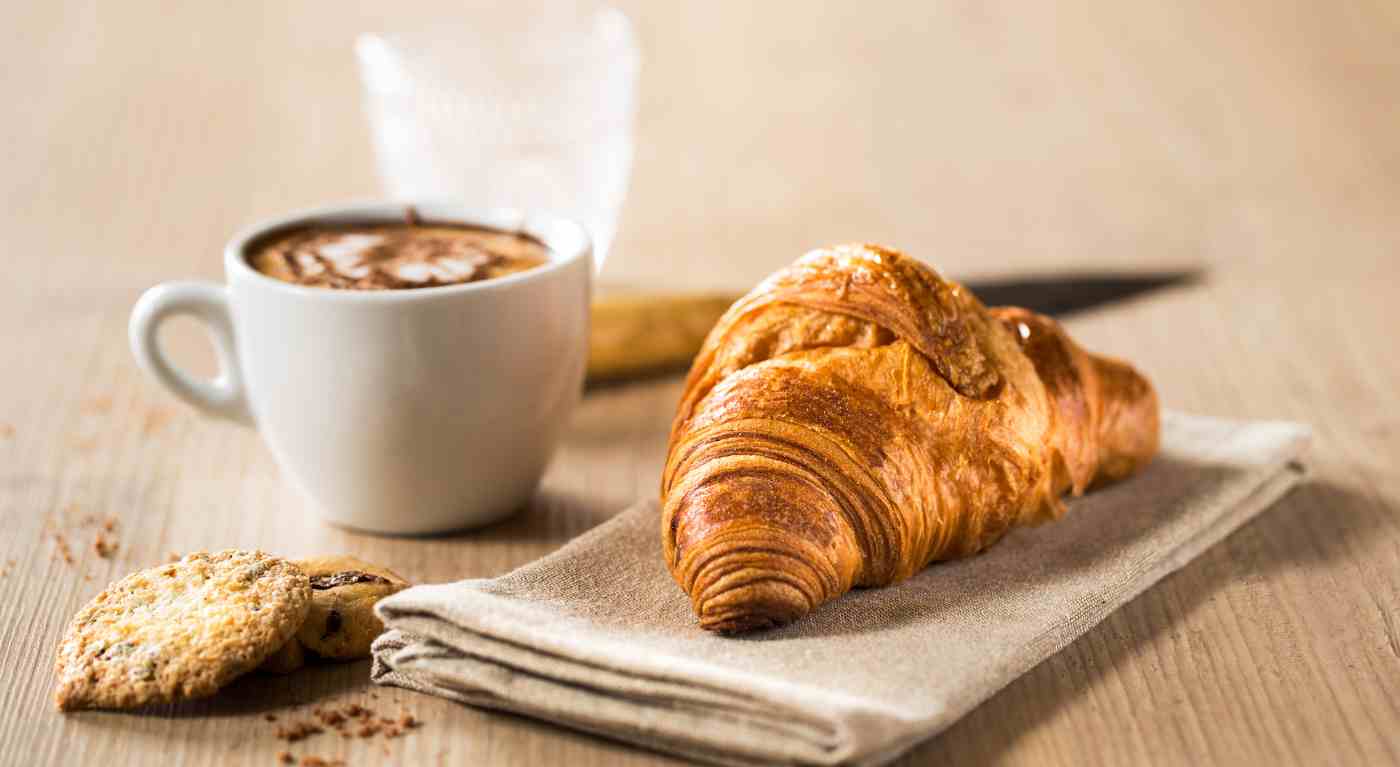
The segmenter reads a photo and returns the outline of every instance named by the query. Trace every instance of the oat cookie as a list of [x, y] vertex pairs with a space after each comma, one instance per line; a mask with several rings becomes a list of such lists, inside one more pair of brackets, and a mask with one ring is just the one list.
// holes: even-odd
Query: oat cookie
[[309, 577], [287, 561], [260, 552], [229, 550], [213, 554], [197, 552], [175, 562], [136, 572], [108, 586], [72, 619], [58, 649], [56, 667], [58, 682], [55, 700], [60, 709], [137, 707], [209, 696], [239, 675], [254, 668], [285, 643], [306, 618], [311, 599]]
[[309, 576], [312, 590], [311, 607], [295, 638], [266, 661], [260, 670], [276, 673], [290, 673], [303, 665], [304, 650], [323, 658], [347, 660], [369, 657], [371, 644], [384, 628], [372, 609], [378, 600], [411, 585], [393, 571], [347, 556], [320, 556], [293, 562]]

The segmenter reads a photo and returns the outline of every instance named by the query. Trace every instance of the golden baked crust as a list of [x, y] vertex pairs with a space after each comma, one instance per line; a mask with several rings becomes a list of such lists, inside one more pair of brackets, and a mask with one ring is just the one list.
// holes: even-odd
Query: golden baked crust
[[254, 668], [288, 639], [305, 618], [310, 602], [310, 585], [306, 575], [284, 560], [256, 551], [227, 550], [215, 554], [193, 553], [176, 562], [136, 572], [107, 587], [72, 619], [59, 646], [56, 663], [58, 682], [55, 699], [59, 709], [98, 708], [130, 708], [209, 696], [238, 676]]
[[722, 316], [694, 362], [673, 425], [661, 490], [663, 551], [674, 578], [689, 594], [702, 628], [733, 633], [786, 623], [857, 586], [881, 586], [907, 578], [933, 561], [970, 555], [994, 543], [1013, 526], [1054, 519], [1065, 511], [1059, 496], [1124, 476], [1148, 461], [1158, 448], [1158, 405], [1151, 384], [1123, 363], [1085, 353], [1051, 319], [1020, 309], [987, 309], [965, 288], [901, 253], [872, 245], [846, 245], [812, 252], [766, 280]]

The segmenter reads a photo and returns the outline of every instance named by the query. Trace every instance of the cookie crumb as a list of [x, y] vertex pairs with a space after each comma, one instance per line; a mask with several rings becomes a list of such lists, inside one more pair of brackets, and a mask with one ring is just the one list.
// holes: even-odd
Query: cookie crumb
[[344, 767], [346, 763], [342, 760], [338, 759], [327, 759], [322, 757], [312, 756], [304, 756], [300, 761], [300, 767]]
[[322, 723], [327, 726], [334, 727], [341, 725], [346, 721], [345, 716], [340, 712], [333, 710], [322, 710], [318, 709], [313, 712]]
[[286, 765], [290, 765], [295, 763], [295, 757], [290, 752], [282, 751], [275, 755], [279, 763]]
[[171, 552], [168, 556], [168, 562], [171, 563], [179, 562], [183, 557], [177, 552]]
[[94, 549], [98, 556], [105, 559], [110, 557], [118, 550], [118, 544], [116, 541], [107, 539], [103, 533], [98, 533], [94, 543]]
[[86, 412], [93, 413], [104, 413], [110, 411], [113, 404], [113, 400], [111, 396], [104, 395], [91, 398], [85, 402], [83, 408]]
[[55, 531], [52, 535], [56, 548], [55, 557], [61, 558], [67, 565], [75, 565], [75, 561], [65, 536], [61, 533]]
[[277, 721], [277, 717], [274, 715], [269, 713], [264, 715], [264, 719], [269, 722], [273, 722]]
[[[409, 712], [401, 709], [397, 718], [386, 717], [361, 704], [350, 702], [337, 707], [333, 705], [315, 706], [309, 710], [310, 720], [292, 721], [285, 725], [279, 725], [274, 733], [277, 738], [289, 742], [297, 742], [313, 735], [330, 732], [338, 735], [343, 739], [370, 739], [381, 737], [385, 740], [401, 737], [411, 730], [420, 727], [422, 722]], [[264, 717], [270, 722], [276, 719], [270, 714]]]
[[145, 414], [142, 429], [143, 435], [150, 436], [164, 428], [174, 417], [172, 412], [165, 408], [153, 408]]
[[6, 423], [0, 423], [0, 439], [7, 439], [12, 438], [15, 434], [15, 428], [13, 425]]
[[302, 721], [292, 723], [286, 726], [279, 725], [274, 732], [276, 738], [289, 742], [296, 742], [324, 732], [324, 728], [312, 722]]

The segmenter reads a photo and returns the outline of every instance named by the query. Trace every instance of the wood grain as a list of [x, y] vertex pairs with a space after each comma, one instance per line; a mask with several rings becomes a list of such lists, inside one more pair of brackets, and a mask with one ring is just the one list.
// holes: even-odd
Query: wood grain
[[[1155, 380], [1168, 406], [1214, 415], [1305, 420], [1316, 428], [1310, 483], [900, 762], [904, 763], [1115, 764], [1375, 764], [1400, 762], [1400, 317], [1393, 291], [1400, 280], [1400, 14], [1391, 3], [1236, 2], [892, 3], [652, 3], [624, 2], [636, 18], [647, 56], [635, 182], [606, 280], [660, 290], [738, 290], [816, 243], [871, 238], [912, 251], [956, 277], [1069, 268], [1203, 265], [1204, 282], [1075, 318], [1070, 328], [1087, 347], [1130, 357]], [[678, 379], [593, 390], [577, 413], [536, 502], [510, 521], [473, 535], [421, 540], [366, 537], [323, 525], [306, 515], [253, 432], [196, 416], [138, 375], [125, 346], [125, 316], [140, 290], [166, 278], [217, 278], [219, 246], [240, 225], [294, 207], [375, 193], [348, 45], [358, 30], [489, 22], [489, 8], [402, 1], [387, 11], [348, 3], [183, 4], [70, 0], [0, 6], [0, 269], [0, 720], [0, 764], [270, 764], [282, 745], [262, 714], [331, 701], [366, 701], [390, 714], [408, 707], [426, 726], [388, 744], [320, 735], [289, 750], [371, 763], [650, 764], [666, 759], [556, 728], [397, 691], [367, 689], [365, 664], [323, 668], [288, 678], [249, 677], [212, 701], [143, 714], [56, 714], [50, 705], [52, 649], [66, 619], [107, 581], [181, 551], [249, 545], [292, 556], [340, 551], [387, 564], [421, 582], [496, 575], [540, 556], [656, 488]], [[115, 515], [120, 548], [109, 560], [94, 552], [84, 515]], [[187, 325], [169, 333], [176, 353], [208, 371], [212, 358], [198, 332]], [[66, 532], [76, 563], [64, 564], [45, 530]]]

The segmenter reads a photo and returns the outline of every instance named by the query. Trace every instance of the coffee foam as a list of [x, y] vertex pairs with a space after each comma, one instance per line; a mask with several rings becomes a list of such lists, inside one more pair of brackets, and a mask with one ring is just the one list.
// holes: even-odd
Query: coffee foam
[[547, 260], [547, 249], [537, 241], [520, 235], [463, 227], [411, 223], [329, 227], [310, 227], [285, 233], [263, 244], [248, 258], [251, 265], [260, 272], [280, 280], [309, 286], [367, 290], [420, 288], [473, 282], [533, 268]]

